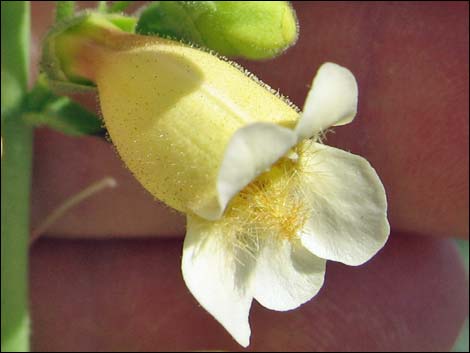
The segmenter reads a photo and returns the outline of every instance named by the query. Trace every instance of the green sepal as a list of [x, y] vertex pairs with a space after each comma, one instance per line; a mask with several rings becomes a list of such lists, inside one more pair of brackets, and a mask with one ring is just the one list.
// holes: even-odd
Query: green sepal
[[96, 87], [91, 83], [75, 82], [71, 82], [68, 77], [63, 68], [61, 60], [57, 55], [56, 48], [56, 38], [66, 31], [79, 25], [86, 21], [90, 17], [91, 13], [86, 12], [57, 23], [51, 29], [44, 40], [42, 48], [42, 55], [40, 64], [41, 70], [47, 77], [47, 79], [54, 84], [50, 86], [58, 86], [61, 94], [62, 93], [72, 92], [71, 93], [91, 91]]
[[[51, 29], [44, 40], [41, 61], [41, 69], [46, 75], [52, 89], [58, 93], [77, 93], [94, 91], [96, 88], [94, 83], [79, 76], [72, 74], [67, 71], [67, 58], [58, 50], [57, 41], [61, 36], [72, 34], [76, 36], [83, 36], [83, 39], [97, 37], [102, 29], [111, 29], [133, 33], [137, 22], [136, 18], [131, 17], [118, 14], [104, 14], [91, 11], [85, 11], [58, 23]], [[107, 39], [102, 38], [103, 41]]]

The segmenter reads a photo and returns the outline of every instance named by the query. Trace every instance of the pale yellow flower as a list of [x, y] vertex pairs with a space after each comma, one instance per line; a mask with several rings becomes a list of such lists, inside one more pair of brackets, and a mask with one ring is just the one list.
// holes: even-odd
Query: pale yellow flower
[[182, 271], [187, 286], [203, 307], [217, 319], [242, 346], [249, 345], [250, 330], [248, 317], [253, 298], [269, 309], [282, 311], [294, 309], [314, 297], [323, 285], [326, 260], [339, 261], [349, 265], [359, 265], [370, 259], [386, 242], [389, 232], [386, 212], [387, 204], [383, 186], [375, 171], [364, 158], [320, 143], [319, 138], [329, 127], [351, 123], [356, 113], [358, 92], [355, 78], [349, 70], [332, 63], [322, 65], [313, 82], [302, 113], [285, 100], [235, 66], [208, 53], [172, 42], [139, 37], [132, 46], [93, 54], [93, 71], [90, 75], [97, 83], [101, 106], [107, 129], [121, 157], [136, 177], [154, 196], [187, 215], [187, 232], [183, 248]]

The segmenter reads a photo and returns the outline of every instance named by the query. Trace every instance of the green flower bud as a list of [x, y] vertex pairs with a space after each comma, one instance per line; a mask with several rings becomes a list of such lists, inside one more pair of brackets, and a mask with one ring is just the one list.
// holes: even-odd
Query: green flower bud
[[142, 13], [136, 28], [136, 33], [147, 34], [155, 34], [185, 41], [208, 48], [226, 56], [243, 57], [250, 59], [264, 59], [271, 58], [279, 54], [295, 43], [298, 36], [298, 28], [295, 13], [289, 3], [284, 1], [159, 1], [151, 5]]

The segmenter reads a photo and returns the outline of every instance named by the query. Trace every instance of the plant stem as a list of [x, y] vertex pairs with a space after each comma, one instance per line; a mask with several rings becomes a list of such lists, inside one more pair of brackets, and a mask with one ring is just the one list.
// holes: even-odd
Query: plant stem
[[30, 204], [31, 167], [32, 163], [32, 128], [25, 123], [22, 118], [23, 103], [27, 87], [29, 60], [29, 48], [30, 14], [28, 2], [1, 1], [1, 41], [2, 91], [2, 128], [3, 152], [1, 164], [1, 350], [10, 352], [29, 351], [28, 279], [28, 251]]
[[28, 283], [28, 261], [30, 192], [32, 149], [32, 129], [23, 122], [21, 118], [12, 116], [5, 121], [2, 131], [4, 142], [4, 152], [1, 165], [1, 297], [1, 317], [1, 345], [2, 351], [29, 351]]

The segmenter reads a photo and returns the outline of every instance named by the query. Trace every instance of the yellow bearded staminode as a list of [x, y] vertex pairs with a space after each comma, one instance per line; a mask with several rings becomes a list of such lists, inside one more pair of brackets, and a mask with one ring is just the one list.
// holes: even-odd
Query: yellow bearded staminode
[[250, 331], [248, 316], [253, 298], [269, 309], [282, 311], [294, 309], [314, 297], [323, 285], [326, 260], [339, 261], [349, 265], [359, 265], [369, 260], [385, 244], [389, 233], [385, 192], [379, 178], [367, 161], [358, 156], [321, 144], [318, 138], [327, 128], [351, 122], [356, 114], [358, 94], [355, 78], [349, 70], [332, 63], [322, 65], [314, 79], [302, 113], [286, 100], [236, 66], [210, 53], [167, 40], [127, 34], [108, 28], [83, 40], [70, 33], [57, 40], [57, 51], [65, 54], [72, 43], [80, 48], [62, 63], [64, 71], [96, 83], [104, 120], [112, 141], [126, 165], [147, 190], [170, 206], [186, 214], [188, 222], [181, 269], [187, 286], [203, 307], [213, 315], [242, 346], [249, 345]]

